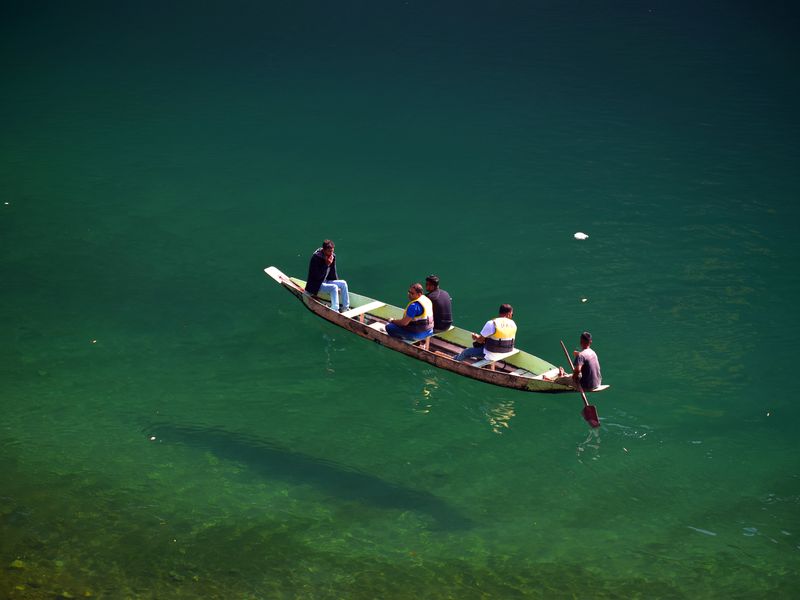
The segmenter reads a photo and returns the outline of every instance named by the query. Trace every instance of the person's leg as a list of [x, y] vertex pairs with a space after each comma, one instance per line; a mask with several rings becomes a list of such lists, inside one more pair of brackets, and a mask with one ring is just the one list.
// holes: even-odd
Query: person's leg
[[483, 357], [484, 353], [483, 348], [468, 347], [452, 359], [458, 361], [462, 361], [472, 357]]
[[338, 312], [339, 308], [339, 287], [333, 282], [323, 282], [320, 286], [320, 291], [329, 294], [331, 299], [331, 309]]
[[407, 340], [412, 339], [403, 328], [393, 323], [386, 323], [386, 332], [389, 336], [400, 339]]
[[336, 285], [339, 289], [341, 309], [343, 311], [349, 310], [350, 308], [349, 292], [347, 282], [344, 280], [336, 280], [329, 282]]

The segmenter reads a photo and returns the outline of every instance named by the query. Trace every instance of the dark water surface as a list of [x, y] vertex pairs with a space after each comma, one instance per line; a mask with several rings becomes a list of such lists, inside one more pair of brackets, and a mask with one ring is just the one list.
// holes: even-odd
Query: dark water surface
[[[742, 2], [409, 2], [12, 3], [0, 23], [0, 415], [0, 597], [197, 598], [775, 598], [799, 595], [800, 491], [793, 340], [798, 334], [798, 220], [797, 11]], [[326, 236], [336, 240], [341, 272], [355, 291], [399, 305], [409, 283], [436, 271], [454, 298], [457, 324], [477, 330], [502, 301], [514, 304], [521, 348], [561, 364], [560, 338], [575, 346], [580, 330], [591, 329], [610, 391], [592, 397], [604, 422], [594, 433], [580, 417], [581, 398], [520, 393], [460, 378], [366, 342], [313, 316], [261, 272], [268, 264], [304, 277], [309, 255]]]

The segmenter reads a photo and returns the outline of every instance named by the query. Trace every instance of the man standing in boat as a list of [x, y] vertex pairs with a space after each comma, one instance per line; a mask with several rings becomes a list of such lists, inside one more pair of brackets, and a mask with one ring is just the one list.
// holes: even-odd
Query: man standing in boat
[[401, 319], [390, 319], [386, 326], [386, 333], [392, 337], [407, 340], [417, 340], [424, 339], [433, 334], [433, 306], [430, 299], [423, 294], [423, 289], [421, 283], [414, 283], [409, 288], [407, 293], [409, 301]]
[[513, 307], [509, 304], [502, 304], [499, 309], [497, 318], [487, 321], [479, 334], [472, 333], [474, 343], [473, 347], [466, 349], [454, 357], [457, 362], [473, 357], [479, 357], [494, 360], [499, 356], [514, 351], [514, 342], [517, 330], [517, 326], [513, 320]]
[[585, 330], [580, 337], [581, 351], [572, 351], [575, 357], [574, 364], [574, 370], [572, 375], [573, 383], [579, 390], [589, 391], [593, 390], [601, 385], [602, 380], [599, 362], [597, 355], [590, 347], [592, 343], [592, 334]]
[[440, 281], [438, 275], [430, 275], [425, 280], [426, 284], [427, 296], [430, 300], [433, 306], [434, 330], [435, 333], [446, 331], [453, 325], [452, 313], [452, 301], [450, 295], [445, 291], [439, 288]]
[[321, 291], [330, 295], [332, 310], [339, 311], [341, 305], [341, 313], [350, 309], [349, 291], [346, 281], [338, 278], [336, 267], [336, 256], [334, 252], [334, 242], [330, 240], [325, 240], [320, 248], [315, 251], [310, 260], [307, 280], [305, 291], [315, 297]]

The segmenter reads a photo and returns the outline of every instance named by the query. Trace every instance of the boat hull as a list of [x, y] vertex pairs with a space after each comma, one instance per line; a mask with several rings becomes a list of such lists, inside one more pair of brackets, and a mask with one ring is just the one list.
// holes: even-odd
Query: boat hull
[[[553, 375], [559, 368], [524, 352], [503, 361], [511, 365], [524, 364], [526, 358], [535, 359], [541, 373], [527, 372], [527, 376], [517, 375], [507, 372], [478, 367], [466, 362], [455, 361], [450, 357], [441, 354], [390, 336], [370, 326], [357, 318], [351, 318], [333, 310], [324, 303], [307, 294], [298, 282], [282, 273], [274, 267], [268, 267], [265, 272], [302, 303], [309, 311], [326, 320], [361, 337], [441, 369], [453, 372], [466, 377], [502, 387], [537, 393], [576, 393], [576, 389], [548, 378], [544, 374]], [[450, 335], [446, 333], [435, 337], [444, 339]], [[463, 330], [459, 330], [461, 334], [463, 339]]]

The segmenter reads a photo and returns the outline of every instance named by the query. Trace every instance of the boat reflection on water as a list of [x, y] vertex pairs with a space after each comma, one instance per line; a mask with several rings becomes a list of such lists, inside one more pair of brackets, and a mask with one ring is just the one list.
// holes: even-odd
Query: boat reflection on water
[[514, 400], [500, 400], [492, 398], [482, 398], [480, 404], [477, 404], [476, 399], [470, 397], [465, 399], [463, 408], [473, 422], [480, 423], [482, 427], [488, 425], [490, 432], [500, 435], [509, 432], [511, 428], [511, 421], [516, 415], [516, 405]]
[[516, 415], [515, 410], [515, 404], [513, 400], [508, 401], [501, 401], [492, 406], [484, 406], [485, 416], [494, 434], [500, 435], [506, 432], [510, 427], [510, 421]]
[[436, 394], [439, 390], [439, 382], [435, 376], [427, 372], [423, 381], [422, 389], [419, 394], [414, 396], [412, 404], [412, 409], [415, 413], [424, 414], [430, 414]]

